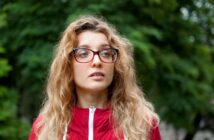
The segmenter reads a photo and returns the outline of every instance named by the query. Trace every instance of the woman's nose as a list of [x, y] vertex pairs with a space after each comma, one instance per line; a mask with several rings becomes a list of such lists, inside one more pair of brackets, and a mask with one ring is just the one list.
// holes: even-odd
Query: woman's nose
[[93, 60], [92, 61], [92, 65], [95, 66], [102, 64], [101, 63], [101, 61], [98, 55], [99, 54], [95, 54]]

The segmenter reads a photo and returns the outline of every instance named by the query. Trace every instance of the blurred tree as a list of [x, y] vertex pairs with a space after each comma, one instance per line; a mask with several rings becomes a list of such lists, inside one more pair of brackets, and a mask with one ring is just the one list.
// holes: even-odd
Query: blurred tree
[[[53, 0], [52, 2], [31, 0], [27, 1], [21, 0], [17, 1], [9, 0], [11, 1], [4, 0], [0, 2], [0, 32], [4, 37], [0, 37], [0, 43], [6, 50], [4, 56], [13, 68], [9, 73], [7, 77], [2, 78], [5, 87], [14, 89], [14, 95], [18, 101], [13, 104], [18, 104], [18, 109], [15, 113], [20, 119], [23, 115], [32, 121], [37, 114], [41, 103], [43, 87], [50, 63], [53, 48], [57, 42], [60, 33], [71, 20], [80, 15], [85, 14], [93, 14], [102, 15], [118, 29], [121, 34], [129, 38], [135, 47], [135, 51], [136, 65], [140, 83], [143, 87], [149, 99], [153, 101], [162, 119], [177, 128], [184, 128], [188, 131], [185, 139], [191, 140], [196, 132], [200, 129], [213, 129], [213, 125], [208, 125], [213, 118], [214, 114], [214, 105], [210, 103], [213, 98], [214, 88], [214, 68], [213, 61], [214, 31], [213, 8], [214, 4], [213, 0], [191, 0], [187, 1], [183, 0], [146, 0], [142, 1], [136, 0], [116, 0], [118, 1], [104, 0], [100, 1], [96, 0], [85, 1], [79, 0], [67, 1], [69, 0]], [[203, 126], [198, 125], [203, 121]]]
[[23, 117], [17, 118], [16, 112], [17, 114], [17, 109], [16, 105], [17, 105], [18, 98], [17, 94], [15, 90], [7, 87], [7, 83], [2, 79], [6, 79], [8, 76], [9, 71], [13, 70], [12, 69], [12, 68], [8, 63], [7, 57], [6, 59], [4, 56], [5, 50], [0, 44], [0, 80], [1, 78], [0, 85], [0, 111], [1, 109], [0, 116], [0, 139], [18, 139], [28, 138], [26, 137], [29, 131], [30, 125], [26, 125], [28, 124], [26, 119], [21, 118]]
[[[4, 94], [7, 98], [8, 105], [5, 109], [8, 115], [7, 121], [9, 122], [1, 124], [0, 134], [0, 138], [13, 140], [22, 139], [26, 139], [30, 131], [29, 127], [34, 118], [37, 116], [42, 99], [43, 86], [45, 83], [46, 74], [48, 69], [52, 53], [52, 50], [58, 39], [59, 34], [63, 29], [64, 22], [66, 19], [65, 9], [62, 8], [67, 5], [62, 1], [53, 1], [51, 3], [44, 1], [16, 1], [10, 0], [12, 1], [3, 0], [1, 5], [0, 18], [0, 33], [1, 31], [0, 46], [5, 48], [4, 58], [9, 61], [9, 63], [13, 68], [8, 73], [8, 77], [0, 77], [1, 83], [4, 83], [5, 87]], [[20, 121], [28, 119], [28, 124], [22, 126]], [[15, 133], [15, 130], [20, 128], [19, 133]], [[7, 89], [14, 89], [11, 91], [5, 90]], [[25, 126], [29, 128], [24, 131]], [[0, 67], [1, 71], [4, 67]], [[2, 115], [4, 112], [0, 111]], [[4, 128], [9, 127], [8, 130]]]
[[[41, 2], [31, 0], [33, 1], [23, 1], [9, 2], [3, 6], [3, 11], [6, 15], [7, 27], [1, 28], [1, 32], [4, 34], [4, 38], [0, 38], [7, 51], [6, 55], [9, 59], [10, 63], [13, 67], [14, 70], [10, 72], [10, 76], [7, 80], [9, 86], [15, 87], [18, 91], [19, 97], [20, 95], [18, 106], [19, 104], [19, 115], [25, 115], [31, 118], [35, 117], [41, 103], [41, 95], [45, 81], [47, 70], [49, 66], [53, 48], [57, 41], [60, 33], [63, 29], [64, 22], [66, 18], [65, 9], [62, 8], [67, 5], [62, 1], [58, 1], [56, 0], [51, 3], [44, 1], [39, 1]], [[37, 110], [36, 112], [32, 112], [32, 110]], [[16, 81], [15, 83], [12, 81]]]

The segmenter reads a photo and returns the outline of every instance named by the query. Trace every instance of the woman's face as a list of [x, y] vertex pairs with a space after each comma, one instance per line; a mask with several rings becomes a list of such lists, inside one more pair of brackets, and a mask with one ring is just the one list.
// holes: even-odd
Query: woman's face
[[[106, 63], [101, 61], [98, 55], [96, 53], [91, 61], [82, 63], [77, 61], [74, 57], [73, 59], [73, 63], [74, 81], [76, 87], [76, 91], [79, 92], [102, 92], [107, 93], [108, 91], [108, 87], [111, 83], [113, 78], [114, 68], [114, 62], [112, 63]], [[95, 51], [100, 51], [111, 47], [108, 41], [106, 36], [102, 33], [95, 32], [91, 31], [86, 31], [81, 33], [77, 36], [78, 42], [77, 48], [82, 48], [91, 49], [89, 50], [85, 51], [84, 49], [77, 49], [76, 54], [81, 60], [81, 58], [86, 59], [84, 58], [87, 54], [88, 56], [88, 51], [90, 52], [90, 50]], [[103, 55], [105, 56], [105, 52]]]

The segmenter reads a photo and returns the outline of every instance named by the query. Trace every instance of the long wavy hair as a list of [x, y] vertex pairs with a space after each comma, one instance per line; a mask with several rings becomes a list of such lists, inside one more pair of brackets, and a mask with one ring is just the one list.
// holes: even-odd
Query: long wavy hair
[[154, 111], [152, 104], [145, 99], [144, 94], [137, 82], [135, 72], [133, 56], [133, 47], [129, 41], [118, 34], [114, 27], [107, 23], [103, 18], [89, 15], [90, 16], [82, 16], [76, 19], [74, 22], [70, 23], [63, 33], [61, 39], [58, 43], [50, 70], [46, 89], [47, 97], [45, 100], [44, 105], [40, 113], [42, 117], [41, 121], [37, 124], [36, 133], [39, 140], [58, 140], [62, 139], [64, 130], [71, 120], [72, 116], [71, 112], [72, 108], [77, 102], [77, 97], [75, 93], [72, 64], [72, 50], [76, 47], [78, 42], [77, 37], [80, 33], [88, 30], [105, 34], [111, 46], [119, 49], [119, 57], [115, 64], [114, 78], [109, 88], [109, 99], [111, 103], [113, 120], [113, 125], [115, 133], [119, 139], [118, 133], [121, 131], [126, 139], [135, 140], [148, 140], [150, 136], [151, 131], [154, 126], [154, 119], [157, 125], [159, 121], [158, 115]]

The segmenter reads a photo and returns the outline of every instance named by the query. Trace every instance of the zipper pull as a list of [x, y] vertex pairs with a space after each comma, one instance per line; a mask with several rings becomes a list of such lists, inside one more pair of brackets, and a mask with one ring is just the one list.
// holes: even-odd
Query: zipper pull
[[90, 109], [90, 113], [94, 113], [94, 112], [96, 108], [94, 106], [90, 106], [89, 109]]
[[96, 109], [94, 106], [90, 106], [89, 109], [89, 115], [88, 130], [88, 140], [93, 140], [93, 138], [94, 136], [93, 137], [94, 133], [93, 135], [94, 131], [93, 129], [94, 125], [94, 113]]

